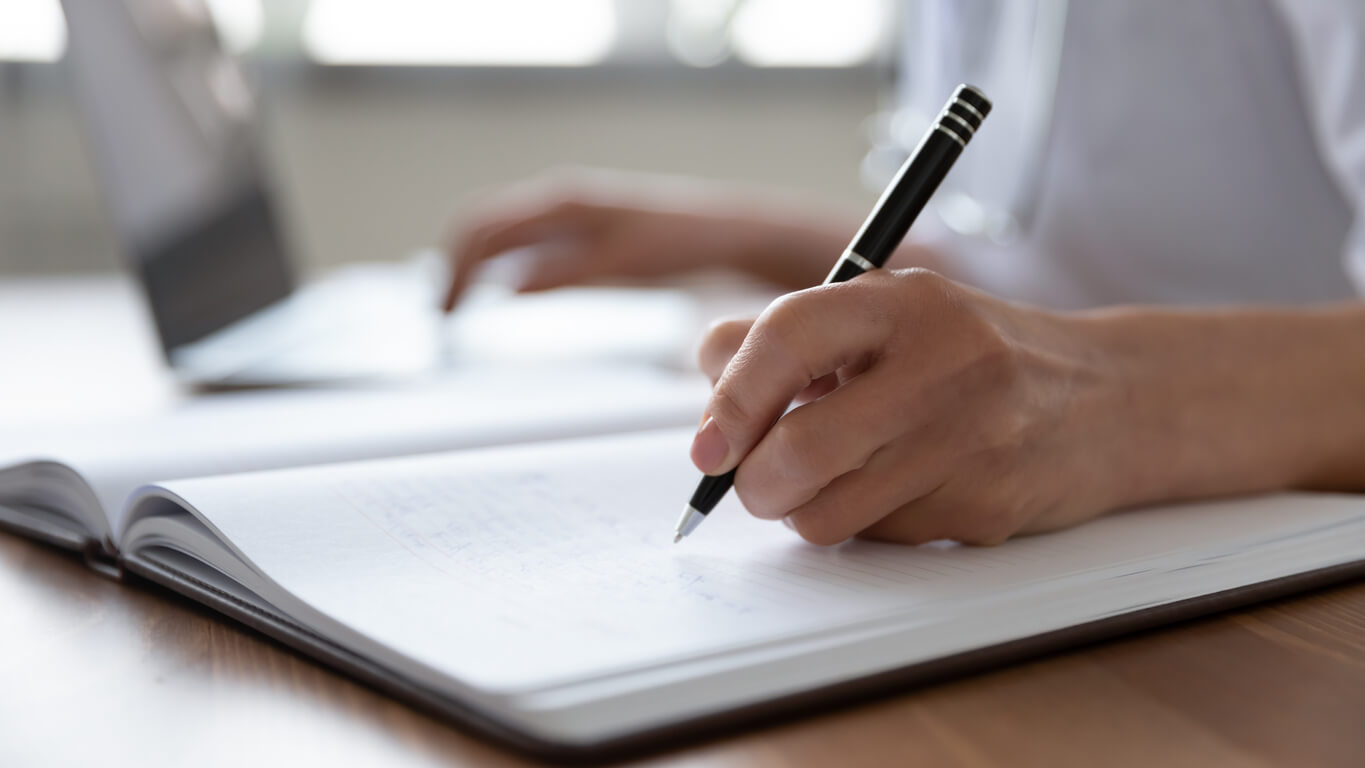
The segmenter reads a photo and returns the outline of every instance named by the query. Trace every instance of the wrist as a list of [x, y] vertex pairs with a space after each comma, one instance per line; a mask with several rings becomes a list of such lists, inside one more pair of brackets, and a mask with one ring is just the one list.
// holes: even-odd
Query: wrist
[[1036, 390], [1041, 400], [1034, 405], [1057, 415], [1048, 428], [1060, 449], [1046, 460], [1065, 486], [1066, 504], [1084, 518], [1115, 509], [1137, 505], [1160, 495], [1169, 479], [1154, 438], [1139, 428], [1146, 420], [1133, 409], [1140, 393], [1131, 371], [1141, 365], [1124, 337], [1132, 331], [1114, 318], [1025, 308], [1027, 320], [1009, 331], [1018, 339], [1026, 339], [1020, 348], [1047, 385]]
[[1166, 333], [1161, 323], [1152, 323], [1142, 310], [1109, 309], [1074, 314], [1070, 317], [1089, 346], [1091, 365], [1101, 383], [1097, 407], [1084, 416], [1098, 421], [1101, 427], [1092, 431], [1092, 453], [1098, 470], [1106, 474], [1113, 491], [1108, 506], [1118, 508], [1198, 496], [1201, 483], [1208, 480], [1204, 454], [1197, 447], [1203, 442], [1187, 415], [1189, 383], [1175, 381], [1188, 366], [1180, 363], [1185, 339]]
[[1127, 479], [1121, 482], [1124, 505], [1296, 489], [1359, 489], [1365, 477], [1359, 456], [1365, 456], [1365, 413], [1358, 394], [1365, 381], [1365, 371], [1358, 350], [1365, 319], [1359, 307], [1318, 310], [1228, 310], [1197, 312], [1123, 307], [1077, 314], [1076, 318], [1103, 356], [1108, 375], [1115, 452], [1109, 453]]

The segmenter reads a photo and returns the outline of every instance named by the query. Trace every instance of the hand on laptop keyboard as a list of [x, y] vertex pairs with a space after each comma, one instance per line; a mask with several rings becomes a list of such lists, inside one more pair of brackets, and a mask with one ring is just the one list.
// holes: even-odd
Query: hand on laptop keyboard
[[452, 265], [444, 306], [449, 312], [459, 301], [481, 263], [511, 251], [525, 249], [528, 263], [516, 287], [523, 292], [603, 280], [653, 278], [711, 267], [729, 267], [754, 274], [789, 290], [810, 285], [822, 278], [832, 257], [843, 249], [852, 223], [786, 200], [766, 199], [759, 192], [695, 180], [600, 171], [580, 171], [565, 175], [532, 180], [494, 194], [456, 227], [447, 246]]

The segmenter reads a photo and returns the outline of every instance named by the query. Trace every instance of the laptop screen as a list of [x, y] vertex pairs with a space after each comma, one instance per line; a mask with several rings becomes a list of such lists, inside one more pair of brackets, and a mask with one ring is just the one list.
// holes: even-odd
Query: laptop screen
[[224, 50], [203, 0], [63, 0], [69, 34], [68, 59], [101, 187], [125, 254], [144, 288], [165, 352], [197, 340], [290, 294], [295, 279], [276, 216], [264, 184], [254, 143], [253, 96], [235, 59]]

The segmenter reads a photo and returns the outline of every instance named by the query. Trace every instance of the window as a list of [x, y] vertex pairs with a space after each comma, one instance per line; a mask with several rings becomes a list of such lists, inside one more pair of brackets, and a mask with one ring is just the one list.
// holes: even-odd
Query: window
[[66, 30], [58, 0], [8, 0], [0, 11], [0, 61], [54, 61], [60, 58], [65, 48], [66, 40]]
[[[641, 64], [704, 68], [729, 63], [758, 68], [847, 68], [869, 64], [888, 42], [894, 10], [892, 0], [496, 0], [296, 0], [290, 3], [255, 0], [120, 0], [126, 2], [170, 2], [188, 13], [202, 7], [213, 17], [227, 46], [237, 51], [259, 51], [278, 58], [296, 58], [327, 66], [582, 67]], [[53, 61], [61, 57], [67, 40], [59, 0], [6, 0], [0, 7], [0, 61]]]

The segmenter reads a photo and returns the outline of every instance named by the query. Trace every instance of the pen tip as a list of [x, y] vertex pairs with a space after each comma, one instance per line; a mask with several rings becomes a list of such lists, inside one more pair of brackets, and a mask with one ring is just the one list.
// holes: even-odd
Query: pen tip
[[688, 505], [684, 510], [675, 528], [675, 532], [674, 543], [677, 543], [690, 534], [700, 523], [704, 519], [704, 515]]

